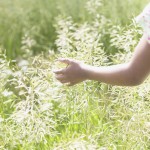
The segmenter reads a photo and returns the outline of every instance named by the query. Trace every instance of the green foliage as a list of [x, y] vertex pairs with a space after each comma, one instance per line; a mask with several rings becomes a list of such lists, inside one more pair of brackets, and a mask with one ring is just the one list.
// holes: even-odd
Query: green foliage
[[[87, 81], [78, 85], [69, 88], [56, 81], [53, 74], [54, 69], [61, 67], [55, 60], [60, 57], [69, 57], [83, 61], [89, 64], [97, 66], [114, 64], [127, 61], [129, 60], [136, 45], [141, 35], [141, 29], [134, 23], [116, 13], [120, 10], [120, 6], [132, 5], [131, 10], [136, 8], [133, 4], [138, 5], [136, 12], [142, 6], [140, 1], [133, 0], [129, 2], [114, 0], [111, 2], [103, 0], [82, 0], [84, 1], [73, 0], [71, 4], [69, 0], [53, 1], [54, 0], [21, 1], [15, 0], [13, 1], [0, 1], [0, 11], [3, 11], [0, 19], [4, 21], [7, 13], [7, 18], [1, 27], [0, 32], [4, 35], [0, 39], [3, 47], [7, 48], [6, 52], [0, 49], [0, 149], [5, 150], [46, 150], [50, 149], [59, 150], [81, 150], [115, 150], [113, 149], [122, 150], [142, 150], [140, 149], [148, 150], [150, 147], [149, 141], [150, 137], [150, 99], [149, 94], [150, 88], [148, 79], [140, 87], [122, 87], [112, 86], [92, 81]], [[121, 23], [116, 25], [116, 21], [111, 20], [113, 14], [115, 14], [115, 18], [120, 17]], [[112, 13], [108, 13], [113, 1], [114, 6]], [[34, 55], [39, 50], [46, 50], [42, 54]], [[131, 14], [125, 8], [122, 15]], [[8, 58], [11, 56], [17, 56], [15, 61]], [[57, 52], [52, 49], [57, 47]], [[12, 20], [13, 22], [12, 26], [9, 25]], [[126, 21], [128, 25], [123, 24]]]
[[[20, 50], [22, 46], [22, 39], [27, 35], [37, 43], [32, 49], [33, 53], [36, 54], [42, 51], [48, 51], [49, 49], [57, 51], [54, 41], [56, 40], [56, 34], [54, 26], [55, 18], [60, 14], [64, 16], [71, 16], [75, 22], [90, 22], [94, 20], [96, 15], [92, 14], [100, 14], [105, 16], [111, 20], [115, 24], [120, 24], [125, 25], [130, 23], [130, 18], [139, 14], [148, 0], [141, 0], [143, 1], [135, 0], [129, 0], [125, 1], [115, 0], [110, 1], [106, 0], [64, 0], [23, 0], [24, 1], [16, 0], [11, 1], [10, 0], [0, 1], [0, 44], [7, 52], [7, 56], [14, 59], [18, 56], [23, 54]], [[109, 40], [108, 38], [105, 38], [106, 43], [105, 44], [106, 48]], [[107, 26], [103, 29], [108, 29]]]

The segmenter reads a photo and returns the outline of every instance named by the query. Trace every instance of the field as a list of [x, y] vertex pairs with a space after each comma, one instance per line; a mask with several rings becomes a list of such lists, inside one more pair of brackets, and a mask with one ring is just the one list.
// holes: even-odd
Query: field
[[95, 66], [105, 66], [122, 63], [129, 61], [136, 46], [143, 32], [134, 19], [143, 9], [149, 0], [128, 0], [124, 1], [118, 0], [43, 0], [29, 0], [19, 1], [21, 0], [4, 1], [0, 0], [0, 98], [0, 150], [150, 150], [150, 79], [147, 79], [142, 85], [135, 87], [122, 87], [109, 85], [93, 81], [86, 81], [72, 87], [68, 87], [58, 82], [54, 77], [53, 70], [64, 67], [66, 67], [56, 61], [57, 58], [73, 58]]

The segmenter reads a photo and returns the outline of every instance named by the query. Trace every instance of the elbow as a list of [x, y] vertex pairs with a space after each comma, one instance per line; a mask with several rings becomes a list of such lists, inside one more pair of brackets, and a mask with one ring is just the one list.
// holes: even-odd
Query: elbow
[[140, 85], [145, 81], [139, 78], [134, 77], [133, 79], [132, 77], [132, 81], [131, 79], [129, 84], [131, 85], [129, 86], [139, 86]]
[[141, 72], [140, 72], [136, 69], [132, 67], [130, 65], [128, 66], [126, 72], [127, 70], [127, 77], [128, 85], [131, 86], [136, 86], [140, 85], [144, 82], [145, 78], [145, 74], [141, 74]]
[[131, 68], [129, 68], [128, 73], [129, 73], [128, 76], [128, 80], [130, 85], [128, 86], [136, 86], [141, 85], [144, 81], [145, 80], [145, 76], [135, 71], [135, 69]]

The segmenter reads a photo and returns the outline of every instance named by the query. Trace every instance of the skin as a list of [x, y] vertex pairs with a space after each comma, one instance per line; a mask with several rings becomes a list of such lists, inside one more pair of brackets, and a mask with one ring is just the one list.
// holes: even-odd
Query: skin
[[129, 63], [110, 66], [108, 66], [96, 67], [85, 64], [82, 62], [75, 60], [66, 58], [62, 58], [57, 61], [59, 61], [68, 65], [68, 67], [63, 69], [57, 70], [54, 71], [56, 79], [60, 81], [61, 83], [66, 84], [70, 86], [72, 86], [86, 80], [93, 80], [102, 82], [113, 85], [124, 86], [136, 86], [142, 83], [148, 76], [150, 72], [150, 45], [147, 41], [147, 36], [143, 35], [141, 39], [135, 49], [135, 51], [132, 58]]

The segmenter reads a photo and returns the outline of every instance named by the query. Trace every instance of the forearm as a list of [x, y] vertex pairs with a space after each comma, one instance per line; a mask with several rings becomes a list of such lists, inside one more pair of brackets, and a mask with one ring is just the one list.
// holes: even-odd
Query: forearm
[[96, 67], [88, 66], [85, 72], [86, 72], [87, 75], [89, 80], [94, 80], [98, 81], [103, 82], [114, 85], [128, 86], [132, 86], [141, 84], [147, 77], [150, 73], [150, 45], [147, 41], [147, 35], [143, 35], [136, 48], [132, 58], [130, 62], [126, 64], [123, 64], [105, 67]]
[[134, 86], [138, 84], [139, 84], [134, 76], [132, 76], [132, 70], [130, 69], [130, 65], [129, 63], [127, 64], [121, 64], [112, 66], [100, 67], [87, 66], [85, 70], [85, 73], [87, 77], [87, 79], [92, 80], [94, 80], [102, 82], [113, 85], [126, 86]]

